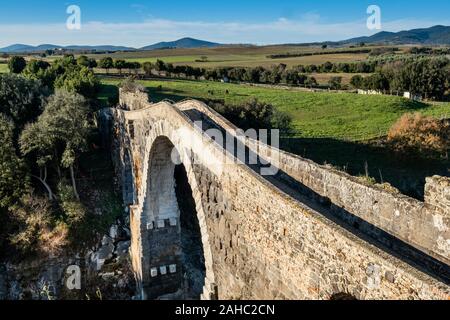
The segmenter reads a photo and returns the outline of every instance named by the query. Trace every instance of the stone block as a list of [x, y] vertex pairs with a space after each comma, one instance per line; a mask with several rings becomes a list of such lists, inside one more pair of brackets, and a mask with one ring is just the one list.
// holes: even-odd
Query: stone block
[[167, 273], [167, 267], [166, 266], [162, 266], [161, 265], [160, 270], [161, 275], [166, 275]]
[[161, 219], [160, 218], [157, 222], [157, 228], [160, 229], [165, 227], [165, 220]]
[[169, 219], [170, 225], [170, 226], [174, 227], [177, 226], [177, 218], [171, 218]]

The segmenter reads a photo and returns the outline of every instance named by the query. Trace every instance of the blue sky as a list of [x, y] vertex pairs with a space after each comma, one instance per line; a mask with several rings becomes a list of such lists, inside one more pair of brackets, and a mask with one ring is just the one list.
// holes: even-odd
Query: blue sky
[[[266, 44], [286, 42], [304, 42], [330, 40], [336, 40], [375, 33], [366, 27], [367, 7], [373, 3], [381, 8], [382, 18], [382, 29], [388, 31], [396, 31], [418, 27], [426, 27], [436, 24], [450, 25], [450, 0], [431, 0], [427, 1], [411, 0], [375, 0], [371, 1], [359, 0], [349, 1], [313, 0], [231, 0], [223, 1], [189, 0], [153, 1], [133, 0], [110, 1], [102, 0], [60, 1], [50, 0], [15, 0], [2, 3], [0, 14], [0, 46], [16, 43], [38, 44], [42, 43], [69, 44], [107, 44], [126, 45], [138, 47], [165, 40], [172, 40], [186, 36], [227, 43], [247, 43]], [[73, 3], [81, 8], [82, 30], [67, 30], [65, 23], [67, 19], [66, 8]]]

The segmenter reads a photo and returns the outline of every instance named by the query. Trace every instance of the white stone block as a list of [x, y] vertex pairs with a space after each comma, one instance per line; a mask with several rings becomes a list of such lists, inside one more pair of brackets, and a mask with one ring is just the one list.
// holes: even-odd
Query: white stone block
[[174, 227], [177, 226], [177, 218], [171, 218], [169, 219], [170, 223], [170, 226]]
[[158, 271], [157, 268], [151, 268], [151, 276], [152, 278], [157, 276], [158, 275]]
[[158, 220], [157, 225], [158, 228], [160, 229], [165, 227], [165, 221], [163, 219], [159, 219], [161, 220]]
[[161, 275], [166, 275], [167, 273], [167, 267], [166, 266], [162, 266], [161, 265], [160, 270]]
[[173, 264], [169, 266], [169, 272], [173, 274], [174, 273], [176, 273], [177, 269], [177, 268], [176, 264]]

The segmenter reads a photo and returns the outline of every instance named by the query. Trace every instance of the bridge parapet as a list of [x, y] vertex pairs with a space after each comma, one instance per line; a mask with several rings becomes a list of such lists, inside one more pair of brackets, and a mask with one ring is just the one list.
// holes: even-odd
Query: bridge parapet
[[[369, 185], [346, 173], [313, 162], [296, 155], [283, 151], [247, 137], [244, 141], [249, 148], [270, 162], [279, 164], [279, 168], [285, 175], [286, 180], [295, 180], [303, 186], [302, 191], [316, 200], [328, 202], [332, 205], [333, 212], [340, 218], [357, 227], [362, 231], [376, 238], [384, 237], [383, 242], [393, 242], [382, 235], [384, 232], [409, 244], [431, 256], [450, 265], [450, 177], [439, 177], [427, 178], [425, 203], [376, 185]], [[187, 100], [175, 105], [182, 110], [194, 108], [211, 118], [228, 132], [235, 132], [237, 128], [232, 124], [202, 102], [191, 100]], [[360, 223], [359, 218], [368, 223]]]
[[[447, 299], [450, 295], [450, 289], [443, 279], [430, 276], [374, 244], [353, 227], [348, 229], [323, 215], [307, 203], [303, 203], [240, 163], [223, 164], [221, 159], [225, 152], [216, 142], [207, 141], [194, 154], [201, 162], [191, 165], [183, 158], [192, 188], [202, 229], [202, 243], [211, 250], [206, 258], [210, 275], [205, 280], [204, 298], [267, 299], [276, 298], [299, 299], [326, 299], [337, 293], [349, 293], [360, 299]], [[300, 183], [315, 196], [328, 198], [329, 202], [412, 244], [443, 259], [442, 253], [429, 243], [438, 243], [436, 238], [430, 239], [427, 235], [436, 229], [441, 237], [441, 246], [449, 238], [446, 232], [448, 212], [436, 206], [441, 200], [429, 200], [425, 203], [372, 186], [366, 186], [350, 176], [316, 164], [310, 161], [269, 147], [247, 138], [246, 144], [268, 161], [278, 151], [281, 155], [280, 168], [286, 179], [281, 182], [289, 184], [291, 179]], [[115, 119], [118, 130], [118, 146], [131, 155], [132, 171], [136, 206], [132, 206], [132, 258], [136, 263], [135, 271], [152, 276], [152, 269], [172, 265], [168, 263], [146, 265], [144, 257], [150, 252], [141, 244], [151, 217], [145, 204], [148, 192], [155, 189], [151, 184], [152, 179], [158, 181], [158, 171], [148, 170], [154, 143], [163, 136], [181, 151], [186, 144], [184, 132], [200, 135], [184, 111], [195, 108], [226, 130], [234, 130], [232, 125], [199, 102], [192, 103], [187, 101], [180, 104], [161, 103], [140, 105], [139, 111], [115, 110]], [[424, 227], [425, 238], [414, 234], [427, 219], [427, 211], [415, 211], [415, 205], [443, 218], [431, 218], [432, 224]], [[211, 167], [205, 158], [214, 159], [219, 163], [219, 169]], [[430, 184], [429, 193], [441, 192], [436, 184]]]

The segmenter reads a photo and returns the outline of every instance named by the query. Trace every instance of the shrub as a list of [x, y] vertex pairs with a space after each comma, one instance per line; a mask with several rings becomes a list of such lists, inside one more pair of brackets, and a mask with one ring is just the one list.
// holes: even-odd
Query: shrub
[[35, 120], [38, 115], [42, 112], [42, 104], [45, 92], [43, 91], [39, 81], [30, 80], [18, 75], [10, 74], [2, 74], [0, 77], [0, 112], [4, 114], [12, 119], [17, 129], [20, 129], [24, 124]]
[[4, 115], [0, 113], [0, 140], [2, 144], [0, 148], [0, 207], [6, 208], [14, 204], [22, 195], [25, 191], [28, 185], [28, 180], [26, 174], [24, 161], [17, 156], [15, 146], [14, 148], [13, 129], [13, 125], [11, 121], [7, 119]]
[[95, 98], [100, 86], [100, 82], [94, 74], [93, 71], [86, 67], [80, 66], [73, 66], [67, 68], [65, 73], [61, 75], [56, 79], [55, 84], [55, 88], [63, 89], [69, 92], [81, 94], [85, 97], [90, 98]]
[[8, 66], [11, 73], [19, 74], [20, 73], [24, 70], [27, 64], [24, 58], [19, 56], [14, 56], [12, 57], [11, 57], [8, 63]]
[[58, 196], [60, 200], [60, 204], [63, 211], [65, 220], [70, 228], [76, 227], [78, 225], [83, 222], [86, 216], [86, 209], [83, 205], [77, 198], [71, 185], [64, 180], [62, 180], [58, 185]]
[[138, 91], [142, 92], [146, 92], [146, 88], [140, 84], [135, 81], [133, 77], [128, 77], [120, 83], [119, 86], [124, 92], [134, 92]]
[[10, 208], [11, 215], [18, 224], [18, 231], [13, 234], [10, 238], [10, 242], [18, 251], [24, 255], [34, 253], [56, 254], [67, 245], [67, 227], [63, 223], [54, 222], [52, 218], [53, 214], [50, 202], [45, 198], [36, 196], [32, 194], [28, 194], [21, 198], [20, 203]]
[[261, 102], [256, 99], [252, 99], [240, 105], [226, 105], [222, 103], [210, 103], [211, 107], [237, 126], [245, 130], [250, 129], [279, 129], [281, 133], [286, 135], [292, 133], [292, 118], [287, 114], [279, 111], [272, 105]]
[[448, 151], [450, 148], [450, 121], [446, 120], [441, 120], [424, 116], [418, 113], [414, 114], [405, 114], [393, 125], [388, 134], [388, 140], [398, 151], [414, 151], [427, 157], [435, 155], [444, 155], [448, 158]]

